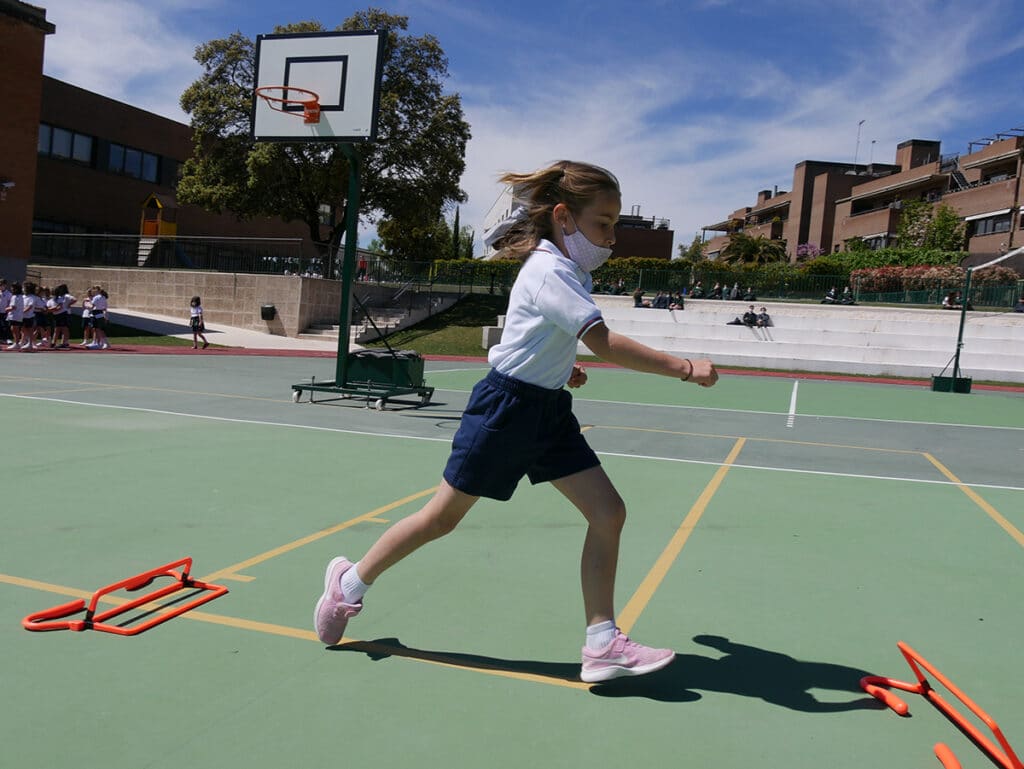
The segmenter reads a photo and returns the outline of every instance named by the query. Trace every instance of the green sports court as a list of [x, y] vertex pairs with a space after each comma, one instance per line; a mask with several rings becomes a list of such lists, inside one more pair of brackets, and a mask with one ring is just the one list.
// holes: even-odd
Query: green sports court
[[[977, 389], [969, 395], [932, 392], [929, 387], [729, 374], [710, 390], [611, 368], [590, 368], [590, 383], [574, 392], [577, 416], [629, 507], [617, 582], [618, 622], [641, 642], [676, 649], [676, 662], [652, 676], [587, 686], [577, 680], [583, 626], [577, 569], [585, 522], [550, 486], [522, 484], [510, 503], [481, 500], [456, 532], [403, 561], [375, 586], [343, 644], [326, 649], [314, 636], [310, 619], [328, 559], [341, 553], [357, 559], [388, 524], [416, 510], [436, 485], [469, 390], [485, 370], [483, 362], [428, 360], [431, 405], [377, 410], [362, 399], [292, 403], [291, 385], [332, 374], [333, 359], [294, 356], [83, 354], [13, 355], [0, 372], [0, 407], [6, 450], [5, 534], [0, 540], [5, 767], [182, 767], [579, 767], [583, 766], [796, 767], [934, 766], [933, 745], [944, 742], [966, 768], [993, 763], [924, 697], [905, 693], [911, 715], [899, 717], [859, 689], [866, 674], [914, 680], [896, 642], [908, 642], [995, 719], [1011, 745], [1024, 752], [1020, 591], [1024, 570], [1024, 392]], [[27, 632], [22, 618], [187, 556], [195, 576], [230, 592], [130, 637], [94, 630]], [[174, 596], [112, 619], [126, 630], [172, 609]], [[103, 598], [104, 610], [132, 597], [123, 591]]]

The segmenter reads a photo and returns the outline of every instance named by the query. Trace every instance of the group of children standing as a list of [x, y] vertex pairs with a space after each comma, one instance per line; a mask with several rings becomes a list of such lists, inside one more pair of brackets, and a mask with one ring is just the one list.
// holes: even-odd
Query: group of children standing
[[[33, 282], [18, 283], [0, 279], [0, 337], [7, 350], [26, 352], [42, 349], [70, 349], [70, 308], [79, 301], [70, 293], [65, 283], [52, 288], [39, 286]], [[82, 303], [83, 339], [79, 346], [91, 349], [110, 349], [105, 331], [108, 305], [108, 293], [98, 285], [88, 289], [87, 296]]]

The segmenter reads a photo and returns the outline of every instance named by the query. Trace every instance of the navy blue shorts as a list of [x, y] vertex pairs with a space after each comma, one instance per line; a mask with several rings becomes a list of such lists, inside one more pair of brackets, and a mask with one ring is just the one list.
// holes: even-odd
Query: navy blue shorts
[[461, 420], [443, 476], [451, 486], [469, 495], [486, 497], [504, 501], [510, 499], [520, 479], [525, 475], [534, 484], [556, 480], [599, 465], [600, 461], [581, 434], [579, 423], [572, 412], [572, 396], [565, 389], [549, 390], [500, 374], [492, 369], [474, 388]]

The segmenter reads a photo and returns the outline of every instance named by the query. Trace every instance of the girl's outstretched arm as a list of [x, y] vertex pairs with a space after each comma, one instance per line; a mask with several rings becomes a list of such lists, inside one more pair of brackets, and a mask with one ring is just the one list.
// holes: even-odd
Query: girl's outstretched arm
[[655, 350], [630, 338], [612, 331], [603, 323], [597, 323], [586, 332], [582, 340], [593, 353], [604, 360], [633, 370], [677, 378], [707, 387], [714, 385], [719, 378], [712, 362], [706, 359], [698, 359], [690, 360]]

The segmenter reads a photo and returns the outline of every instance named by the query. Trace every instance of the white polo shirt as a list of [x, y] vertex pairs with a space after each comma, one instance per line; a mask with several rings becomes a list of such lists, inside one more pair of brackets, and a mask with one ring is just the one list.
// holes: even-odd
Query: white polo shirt
[[578, 340], [594, 325], [603, 321], [600, 311], [590, 294], [592, 278], [567, 257], [550, 241], [541, 240], [537, 247], [525, 261], [512, 288], [501, 341], [488, 352], [489, 364], [500, 373], [548, 389], [558, 389], [566, 384], [575, 362]]

